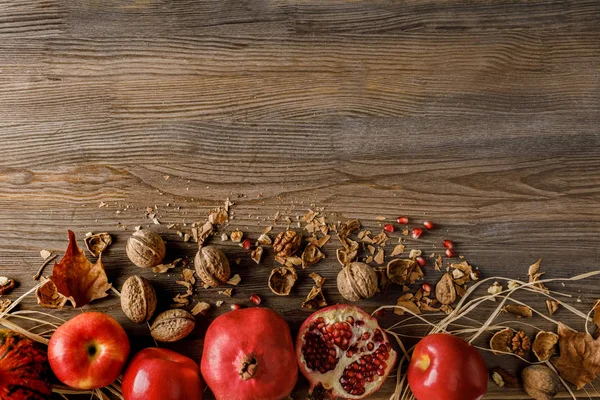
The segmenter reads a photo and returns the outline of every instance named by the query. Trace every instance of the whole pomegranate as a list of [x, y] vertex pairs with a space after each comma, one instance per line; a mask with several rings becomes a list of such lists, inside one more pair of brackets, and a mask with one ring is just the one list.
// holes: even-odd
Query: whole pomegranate
[[231, 311], [220, 316], [213, 321], [206, 332], [201, 363], [201, 373], [217, 400], [280, 400], [290, 394], [296, 383], [298, 374], [293, 343], [289, 327], [284, 319], [275, 312], [266, 308], [248, 308]]
[[359, 399], [367, 397], [377, 391], [392, 370], [396, 360], [396, 353], [392, 348], [386, 334], [379, 326], [377, 320], [358, 307], [340, 304], [324, 308], [311, 315], [302, 325], [299, 331], [296, 343], [296, 356], [302, 374], [309, 380], [311, 392], [324, 391], [331, 398]]

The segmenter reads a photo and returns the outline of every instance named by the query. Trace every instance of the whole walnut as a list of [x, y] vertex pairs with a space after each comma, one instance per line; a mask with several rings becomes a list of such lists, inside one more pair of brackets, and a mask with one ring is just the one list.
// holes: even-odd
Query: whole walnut
[[125, 282], [121, 290], [121, 306], [123, 311], [130, 320], [136, 323], [144, 323], [150, 320], [155, 311], [157, 303], [157, 299], [155, 291], [148, 279], [135, 275], [129, 277]]
[[561, 383], [556, 373], [548, 367], [544, 365], [532, 365], [527, 367], [522, 371], [521, 376], [524, 388], [528, 395], [537, 400], [552, 400], [557, 394], [561, 387]]
[[339, 273], [337, 277], [337, 282], [338, 290], [345, 299], [349, 301], [358, 301], [372, 297], [376, 293], [378, 286], [378, 280], [376, 271], [368, 265], [360, 262], [352, 262], [343, 268]]
[[151, 336], [158, 341], [163, 342], [174, 342], [182, 339], [191, 333], [195, 326], [195, 320], [194, 316], [185, 310], [181, 309], [170, 309], [158, 315], [150, 327]]
[[166, 253], [166, 248], [165, 243], [159, 235], [149, 230], [142, 229], [135, 232], [132, 235], [128, 240], [126, 246], [126, 251], [127, 255], [132, 262], [139, 267], [144, 268], [151, 268], [160, 264], [164, 258]]
[[229, 279], [230, 275], [230, 266], [226, 257], [222, 251], [213, 246], [206, 246], [200, 248], [196, 255], [194, 260], [196, 273], [203, 283], [212, 287], [216, 287], [226, 283]]

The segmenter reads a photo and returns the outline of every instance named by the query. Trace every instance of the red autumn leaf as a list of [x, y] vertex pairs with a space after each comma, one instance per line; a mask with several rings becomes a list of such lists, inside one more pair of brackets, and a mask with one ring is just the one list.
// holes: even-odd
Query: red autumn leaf
[[[92, 264], [85, 256], [84, 252], [77, 246], [75, 236], [73, 232], [69, 230], [69, 243], [66, 251], [60, 263], [55, 263], [53, 270], [53, 275], [49, 278], [53, 285], [49, 284], [45, 284], [36, 291], [36, 296], [39, 304], [46, 307], [55, 308], [61, 308], [65, 301], [58, 301], [60, 297], [64, 296], [74, 307], [81, 307], [96, 299], [107, 296], [107, 290], [111, 288], [111, 284], [108, 283], [107, 277], [100, 256], [96, 263]], [[56, 290], [56, 294], [48, 292]], [[52, 297], [54, 301], [49, 301]]]

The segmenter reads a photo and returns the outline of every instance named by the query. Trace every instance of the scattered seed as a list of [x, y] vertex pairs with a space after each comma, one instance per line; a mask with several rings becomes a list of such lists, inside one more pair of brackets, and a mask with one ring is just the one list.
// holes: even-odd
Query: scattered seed
[[449, 240], [447, 240], [447, 239], [443, 241], [443, 247], [447, 249], [452, 249], [453, 247], [453, 242]]
[[419, 256], [415, 258], [415, 261], [422, 267], [426, 265], [426, 259], [420, 256]]
[[434, 228], [434, 224], [430, 221], [424, 221], [423, 224], [428, 230], [430, 230]]
[[449, 248], [448, 247], [445, 251], [446, 256], [450, 258], [455, 256], [455, 253], [453, 249]]
[[423, 232], [422, 229], [418, 228], [413, 228], [411, 234], [411, 235], [413, 239], [417, 239], [421, 236]]
[[394, 232], [394, 228], [392, 224], [385, 224], [384, 226], [384, 230], [390, 233]]
[[254, 304], [259, 305], [261, 304], [261, 297], [256, 294], [252, 294], [250, 297], [250, 299]]
[[399, 218], [398, 216], [397, 222], [400, 224], [404, 224], [404, 225], [408, 224], [409, 220], [408, 218], [404, 216], [400, 216]]

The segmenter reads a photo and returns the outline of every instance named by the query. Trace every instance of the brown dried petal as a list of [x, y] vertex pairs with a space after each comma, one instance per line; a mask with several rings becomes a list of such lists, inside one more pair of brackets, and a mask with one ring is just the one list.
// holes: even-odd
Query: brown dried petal
[[575, 385], [578, 390], [582, 388], [587, 384], [593, 381], [600, 370], [600, 339], [596, 339], [584, 332], [576, 332], [570, 329], [563, 324], [559, 322], [558, 331], [559, 339], [560, 357], [552, 360], [561, 377]]
[[301, 257], [302, 261], [302, 268], [304, 269], [309, 266], [315, 264], [326, 257], [322, 252], [316, 245], [308, 244], [305, 248], [303, 252]]
[[284, 266], [279, 268], [274, 268], [271, 272], [268, 283], [268, 285], [272, 292], [278, 295], [285, 296], [289, 295], [297, 279], [297, 275], [295, 269], [292, 267], [288, 267]]
[[506, 353], [511, 352], [511, 342], [515, 332], [512, 328], [505, 328], [495, 333], [492, 337], [490, 341], [490, 348], [495, 355], [502, 355], [501, 351]]
[[537, 334], [532, 345], [532, 350], [535, 355], [539, 361], [545, 361], [549, 360], [551, 356], [555, 353], [558, 340], [558, 335], [552, 332], [541, 331], [537, 333]]
[[[419, 308], [413, 301], [409, 300], [404, 300], [402, 295], [397, 301], [397, 306], [405, 308], [413, 313], [418, 315], [421, 314], [421, 310]], [[394, 308], [394, 313], [398, 315], [403, 315], [405, 314], [405, 310], [401, 308]]]
[[456, 299], [456, 292], [453, 281], [452, 277], [449, 273], [445, 273], [436, 285], [435, 292], [436, 290], [436, 299], [443, 305], [449, 305], [453, 303]]
[[98, 257], [106, 248], [112, 244], [112, 238], [110, 234], [106, 233], [98, 233], [84, 238], [84, 242], [88, 250], [94, 257]]
[[527, 307], [528, 306], [511, 304], [503, 307], [502, 310], [503, 312], [512, 314], [516, 316], [518, 317], [516, 318], [531, 318], [533, 314], [531, 308]]
[[387, 275], [391, 282], [402, 285], [408, 282], [410, 275], [413, 270], [417, 265], [416, 261], [408, 259], [394, 259], [387, 263]]

